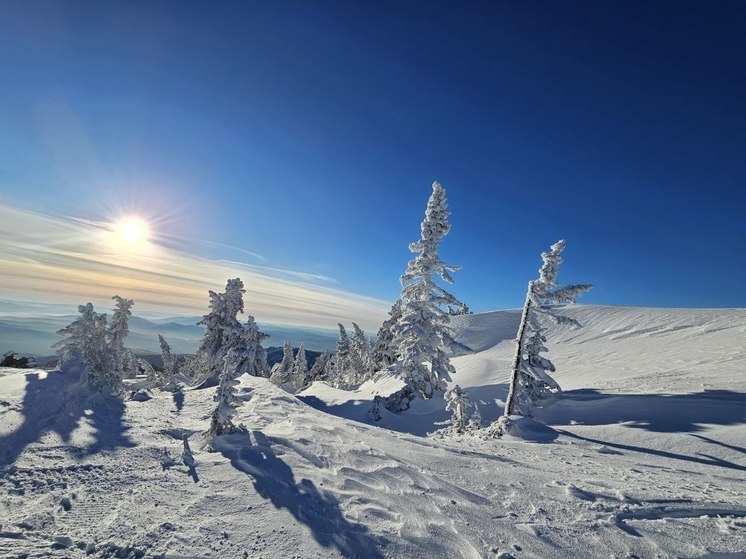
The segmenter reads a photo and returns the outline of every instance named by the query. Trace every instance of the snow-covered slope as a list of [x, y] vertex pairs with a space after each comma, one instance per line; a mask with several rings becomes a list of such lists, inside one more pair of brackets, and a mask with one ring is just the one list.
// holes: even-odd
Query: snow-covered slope
[[[512, 439], [486, 440], [470, 437], [446, 440], [422, 437], [443, 416], [441, 399], [418, 403], [399, 417], [387, 413], [380, 424], [370, 424], [366, 414], [372, 394], [396, 389], [393, 378], [370, 382], [352, 394], [317, 384], [295, 398], [260, 378], [242, 378], [242, 400], [237, 416], [247, 431], [223, 438], [216, 452], [202, 451], [199, 440], [212, 405], [212, 390], [188, 390], [182, 399], [158, 392], [147, 402], [90, 401], [80, 391], [75, 378], [61, 373], [3, 371], [0, 381], [0, 556], [59, 557], [333, 557], [410, 558], [493, 557], [538, 558], [631, 557], [744, 558], [746, 540], [746, 310], [661, 310], [577, 305], [567, 311], [585, 325], [580, 330], [550, 331], [550, 356], [558, 368], [556, 378], [566, 391], [538, 412], [538, 418], [556, 428], [556, 439], [545, 445]], [[469, 391], [488, 420], [498, 416], [505, 393], [518, 313], [509, 311], [457, 317], [454, 324], [460, 339], [476, 352], [454, 358], [456, 382]], [[182, 433], [189, 435], [197, 466], [191, 471], [179, 462]], [[163, 449], [177, 461], [171, 465]]]

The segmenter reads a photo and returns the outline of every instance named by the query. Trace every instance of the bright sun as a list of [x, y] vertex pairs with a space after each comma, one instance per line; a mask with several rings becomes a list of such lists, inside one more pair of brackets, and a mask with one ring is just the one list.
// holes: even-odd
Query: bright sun
[[149, 234], [148, 224], [140, 218], [136, 217], [125, 217], [118, 221], [115, 225], [114, 229], [117, 234], [120, 241], [124, 246], [131, 248], [135, 248], [143, 245], [147, 243]]

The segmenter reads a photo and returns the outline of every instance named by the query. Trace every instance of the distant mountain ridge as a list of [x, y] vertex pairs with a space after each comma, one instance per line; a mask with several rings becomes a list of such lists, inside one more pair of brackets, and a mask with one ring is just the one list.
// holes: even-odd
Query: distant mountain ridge
[[[51, 347], [59, 338], [55, 333], [76, 318], [75, 314], [55, 314], [35, 316], [29, 313], [2, 312], [8, 307], [2, 306], [0, 310], [0, 352], [10, 351], [39, 356], [49, 355], [53, 353]], [[159, 353], [158, 334], [162, 335], [168, 342], [175, 353], [195, 353], [205, 329], [195, 323], [202, 317], [174, 317], [151, 320], [134, 315], [130, 321], [130, 333], [125, 344], [137, 352], [152, 352]], [[285, 340], [289, 340], [295, 348], [302, 343], [306, 349], [320, 352], [334, 349], [337, 338], [337, 332], [333, 330], [266, 324], [260, 324], [260, 329], [270, 336], [264, 347], [281, 346]]]

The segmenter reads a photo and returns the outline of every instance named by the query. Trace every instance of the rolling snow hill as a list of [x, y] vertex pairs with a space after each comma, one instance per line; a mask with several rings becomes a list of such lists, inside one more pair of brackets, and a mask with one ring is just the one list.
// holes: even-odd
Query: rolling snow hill
[[[0, 379], [0, 557], [50, 557], [453, 558], [746, 558], [746, 310], [645, 309], [575, 305], [567, 310], [585, 326], [580, 329], [550, 329], [549, 356], [558, 368], [555, 378], [565, 390], [537, 413], [537, 418], [554, 428], [551, 442], [541, 444], [508, 437], [491, 441], [469, 436], [446, 439], [424, 437], [445, 416], [442, 399], [416, 403], [409, 411], [372, 423], [366, 413], [374, 394], [394, 391], [398, 381], [381, 377], [349, 393], [317, 383], [295, 397], [262, 379], [243, 377], [237, 419], [247, 431], [222, 437], [214, 453], [199, 448], [211, 409], [213, 390], [188, 390], [182, 398], [158, 391], [146, 402], [87, 399], [73, 376], [57, 372], [3, 370]], [[483, 419], [492, 420], [501, 414], [518, 317], [516, 310], [455, 317], [458, 338], [475, 352], [453, 358], [457, 371], [453, 378], [480, 404]], [[182, 434], [188, 434], [197, 465], [188, 469], [179, 460]]]

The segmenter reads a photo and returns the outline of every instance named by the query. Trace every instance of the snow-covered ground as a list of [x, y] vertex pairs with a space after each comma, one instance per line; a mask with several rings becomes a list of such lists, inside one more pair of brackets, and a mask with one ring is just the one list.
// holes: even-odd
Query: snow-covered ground
[[[182, 398], [158, 391], [146, 402], [85, 399], [74, 377], [57, 372], [1, 370], [0, 383], [0, 557], [214, 557], [509, 558], [746, 558], [746, 310], [669, 310], [578, 305], [566, 311], [585, 325], [582, 329], [550, 330], [550, 357], [558, 367], [555, 377], [565, 390], [536, 415], [555, 430], [551, 442], [539, 444], [508, 437], [499, 440], [426, 438], [446, 416], [442, 399], [416, 403], [411, 410], [372, 425], [366, 414], [374, 393], [394, 390], [391, 378], [368, 383], [355, 393], [339, 391], [317, 383], [296, 398], [262, 379], [243, 377], [237, 421], [244, 424], [247, 432], [222, 437], [214, 453], [200, 449], [200, 432], [207, 428], [214, 389], [186, 391]], [[484, 420], [494, 419], [502, 412], [518, 314], [508, 311], [457, 317], [458, 339], [476, 351], [453, 359], [456, 381], [478, 402]], [[181, 437], [188, 434], [197, 465], [191, 470], [181, 463]]]

